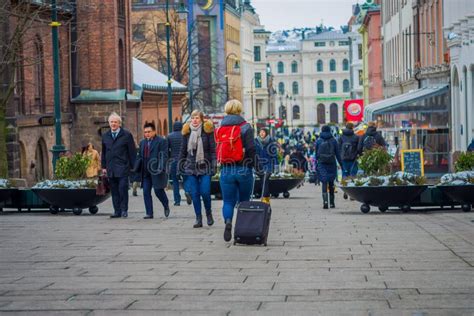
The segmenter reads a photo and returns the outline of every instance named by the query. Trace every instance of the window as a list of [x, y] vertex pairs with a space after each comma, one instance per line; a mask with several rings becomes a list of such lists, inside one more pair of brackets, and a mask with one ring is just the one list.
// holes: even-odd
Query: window
[[323, 62], [322, 60], [318, 60], [317, 63], [317, 72], [323, 72]]
[[318, 104], [317, 109], [317, 120], [318, 124], [324, 124], [326, 123], [326, 119], [325, 106], [324, 104]]
[[343, 82], [343, 92], [349, 92], [350, 90], [350, 85], [349, 80], [345, 79]]
[[41, 39], [38, 35], [35, 40], [34, 47], [35, 51], [34, 52], [34, 62], [35, 60], [34, 69], [34, 93], [35, 91], [34, 97], [35, 97], [34, 101], [36, 106], [40, 112], [45, 112], [44, 103], [44, 92], [45, 88], [44, 84], [44, 59], [43, 48]]
[[132, 28], [133, 32], [133, 40], [136, 41], [144, 41], [145, 39], [145, 24], [133, 24]]
[[324, 82], [321, 80], [319, 80], [317, 84], [317, 92], [320, 93], [324, 93]]
[[329, 67], [330, 65], [330, 71], [336, 71], [336, 61], [333, 59], [331, 59], [330, 62]]
[[314, 45], [316, 47], [324, 47], [326, 46], [326, 42], [315, 42]]
[[361, 70], [357, 71], [359, 72], [359, 86], [363, 86], [363, 71]]
[[166, 27], [165, 23], [158, 23], [156, 27], [156, 35], [158, 40], [162, 41], [166, 40]]
[[298, 105], [294, 105], [293, 108], [293, 113], [292, 118], [298, 120], [300, 119], [300, 107]]
[[330, 83], [330, 92], [332, 93], [336, 93], [337, 91], [337, 84], [336, 80], [331, 80]]
[[260, 62], [261, 60], [261, 47], [259, 46], [254, 46], [254, 61], [256, 62]]
[[298, 71], [298, 63], [295, 61], [293, 61], [291, 66], [292, 72], [293, 73], [297, 73]]
[[256, 72], [254, 77], [255, 79], [255, 88], [262, 88], [262, 74], [260, 72]]
[[280, 61], [279, 63], [278, 61], [277, 67], [278, 73], [284, 73], [284, 63]]
[[344, 59], [343, 62], [343, 71], [348, 71], [349, 69], [349, 61], [346, 59]]
[[335, 46], [335, 42], [334, 41], [330, 41], [329, 45], [330, 47], [334, 47]]
[[349, 46], [349, 41], [339, 41], [338, 45], [341, 46]]
[[293, 82], [292, 87], [292, 91], [293, 95], [298, 95], [299, 93], [299, 87], [298, 82], [294, 81], [296, 82]]
[[358, 44], [358, 59], [361, 60], [362, 58], [362, 44]]
[[330, 106], [330, 122], [333, 123], [339, 123], [338, 120], [338, 105], [334, 103], [333, 102]]
[[278, 85], [278, 91], [280, 95], [283, 95], [285, 92], [285, 86], [283, 82], [280, 82]]

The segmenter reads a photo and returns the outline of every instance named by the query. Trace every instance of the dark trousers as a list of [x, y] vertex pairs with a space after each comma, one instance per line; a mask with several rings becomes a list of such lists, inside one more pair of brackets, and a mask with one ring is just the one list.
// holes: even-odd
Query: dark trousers
[[177, 161], [173, 161], [170, 167], [170, 175], [173, 185], [173, 189], [174, 203], [179, 204], [181, 201], [180, 190], [180, 186], [179, 179], [177, 175], [177, 166], [178, 162]]
[[265, 172], [262, 181], [262, 197], [270, 197], [270, 178], [272, 174], [271, 172]]
[[[153, 186], [151, 177], [145, 177], [144, 176], [142, 185], [143, 187], [143, 194], [145, 207], [146, 211], [146, 215], [153, 216], [153, 203], [151, 191]], [[155, 194], [162, 204], [165, 209], [169, 208], [169, 202], [166, 193], [164, 189], [154, 189]]]
[[128, 204], [129, 196], [128, 198], [129, 181], [129, 177], [110, 177], [109, 180], [111, 191], [112, 199], [114, 210], [115, 215], [119, 215], [128, 214]]
[[327, 193], [329, 187], [329, 192], [330, 194], [334, 194], [334, 181], [322, 181], [322, 191], [323, 193]]

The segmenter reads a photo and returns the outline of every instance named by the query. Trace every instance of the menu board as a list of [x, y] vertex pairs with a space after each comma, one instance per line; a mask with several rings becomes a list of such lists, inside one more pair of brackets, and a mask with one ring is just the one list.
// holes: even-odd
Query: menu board
[[401, 168], [403, 172], [405, 172], [420, 176], [424, 176], [424, 168], [423, 149], [415, 149], [413, 150], [401, 150]]

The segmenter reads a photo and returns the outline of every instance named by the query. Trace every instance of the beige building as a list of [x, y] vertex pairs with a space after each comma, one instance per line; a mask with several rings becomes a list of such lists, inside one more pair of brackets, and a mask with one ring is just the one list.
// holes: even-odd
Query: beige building
[[242, 92], [241, 65], [241, 32], [240, 28], [241, 24], [241, 19], [239, 9], [235, 1], [231, 1], [225, 6], [224, 17], [225, 25], [224, 30], [226, 71], [227, 99], [237, 99], [241, 100]]

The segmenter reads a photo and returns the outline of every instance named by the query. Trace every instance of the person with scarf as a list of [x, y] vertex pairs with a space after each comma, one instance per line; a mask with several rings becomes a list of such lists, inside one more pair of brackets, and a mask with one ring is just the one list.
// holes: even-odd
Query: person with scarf
[[322, 185], [323, 208], [328, 210], [328, 188], [329, 190], [329, 205], [331, 208], [335, 208], [334, 182], [337, 175], [337, 166], [336, 161], [342, 167], [342, 162], [337, 141], [332, 134], [329, 126], [325, 125], [321, 130], [320, 136], [316, 143], [315, 151], [316, 153], [317, 173]]
[[214, 130], [213, 122], [208, 120], [204, 121], [204, 115], [200, 110], [196, 110], [191, 113], [191, 122], [184, 124], [182, 131], [183, 137], [178, 168], [180, 174], [186, 176], [186, 186], [190, 191], [196, 218], [193, 228], [198, 228], [202, 227], [202, 215], [201, 196], [205, 208], [208, 226], [212, 226], [214, 223], [211, 206], [211, 177], [215, 174], [217, 166], [215, 142], [213, 130]]
[[268, 129], [265, 128], [261, 128], [255, 142], [256, 151], [260, 166], [263, 172], [262, 181], [262, 202], [270, 204], [270, 198], [269, 181], [271, 176], [275, 169], [278, 164], [277, 154], [278, 152], [278, 145], [274, 139], [269, 135]]

